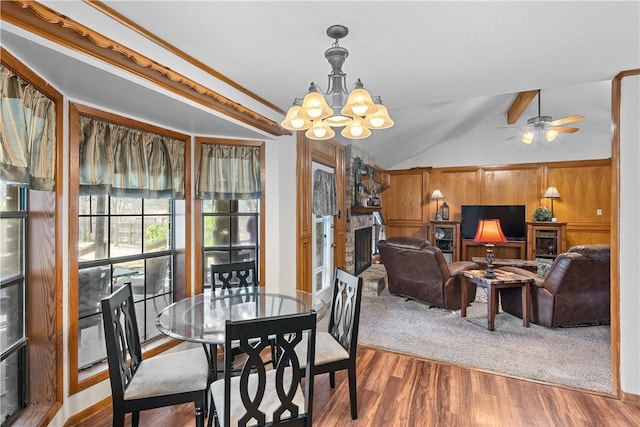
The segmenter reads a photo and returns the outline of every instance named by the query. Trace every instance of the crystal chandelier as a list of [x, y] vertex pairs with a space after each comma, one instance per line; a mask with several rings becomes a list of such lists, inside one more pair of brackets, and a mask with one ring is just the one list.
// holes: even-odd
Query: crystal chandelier
[[325, 57], [333, 68], [328, 77], [328, 88], [325, 95], [313, 81], [305, 98], [296, 98], [281, 124], [284, 128], [294, 131], [306, 130], [305, 134], [307, 138], [315, 140], [326, 140], [334, 137], [335, 133], [332, 127], [343, 127], [341, 135], [350, 139], [361, 139], [369, 137], [372, 129], [385, 129], [391, 127], [394, 123], [379, 96], [372, 97], [364, 87], [361, 80], [357, 79], [352, 90], [347, 93], [346, 86], [346, 75], [342, 70], [342, 66], [349, 53], [347, 49], [339, 46], [339, 40], [348, 34], [348, 28], [341, 25], [332, 25], [327, 30], [327, 35], [335, 41], [332, 47], [325, 51]]

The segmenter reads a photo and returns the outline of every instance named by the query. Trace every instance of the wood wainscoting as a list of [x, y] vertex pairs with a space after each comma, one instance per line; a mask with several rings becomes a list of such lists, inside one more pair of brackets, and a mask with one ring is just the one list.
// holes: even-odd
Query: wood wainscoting
[[611, 159], [522, 164], [499, 166], [435, 168], [419, 168], [387, 171], [389, 188], [383, 195], [383, 213], [386, 223], [386, 236], [413, 236], [427, 239], [429, 235], [429, 221], [435, 219], [436, 201], [428, 199], [434, 188], [440, 189], [445, 196], [450, 210], [450, 220], [461, 221], [461, 205], [503, 205], [520, 204], [526, 206], [526, 220], [532, 220], [531, 214], [539, 206], [550, 208], [550, 200], [541, 197], [547, 187], [553, 184], [559, 191], [562, 197], [554, 201], [554, 213], [558, 220], [567, 223], [567, 248], [579, 244], [607, 243], [611, 242], [611, 186], [612, 180]]

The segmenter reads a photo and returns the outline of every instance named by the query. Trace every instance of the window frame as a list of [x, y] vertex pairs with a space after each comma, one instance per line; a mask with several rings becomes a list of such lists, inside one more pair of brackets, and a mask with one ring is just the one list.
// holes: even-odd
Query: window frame
[[[28, 290], [29, 284], [28, 280], [29, 262], [28, 252], [29, 248], [28, 229], [29, 220], [28, 197], [29, 190], [18, 186], [18, 208], [13, 210], [0, 211], [0, 219], [19, 219], [21, 223], [21, 250], [22, 264], [19, 274], [11, 276], [4, 282], [0, 283], [0, 289], [5, 289], [14, 286], [20, 287], [22, 298], [22, 337], [14, 343], [8, 348], [3, 348], [4, 358], [0, 359], [4, 361], [15, 355], [18, 360], [18, 365], [23, 367], [28, 366], [28, 351], [29, 347], [28, 320]], [[18, 396], [20, 408], [6, 419], [11, 423], [14, 419], [19, 418], [20, 414], [28, 405], [28, 399], [27, 399], [29, 387], [27, 372], [29, 368], [22, 368], [18, 376], [19, 392]], [[0, 423], [6, 421], [0, 419]]]
[[[79, 255], [78, 251], [79, 225], [77, 220], [79, 212], [79, 142], [80, 116], [84, 115], [185, 141], [185, 200], [173, 200], [173, 225], [172, 229], [173, 245], [173, 273], [174, 299], [178, 300], [191, 295], [192, 289], [191, 269], [189, 268], [191, 257], [190, 235], [191, 231], [190, 210], [191, 191], [190, 170], [190, 136], [172, 131], [102, 110], [71, 102], [69, 108], [69, 218], [77, 219], [69, 222], [69, 301], [68, 324], [69, 380], [69, 395], [74, 394], [107, 379], [109, 374], [106, 360], [98, 363], [89, 368], [80, 371], [78, 357], [78, 323]], [[149, 357], [162, 352], [182, 342], [160, 334], [142, 345], [143, 357]]]
[[63, 95], [0, 45], [0, 62], [48, 97], [54, 102], [56, 114], [56, 145], [55, 186], [52, 191], [28, 191], [27, 200], [28, 209], [37, 213], [28, 218], [26, 253], [27, 257], [25, 261], [28, 287], [26, 298], [26, 324], [29, 341], [29, 351], [27, 357], [29, 382], [27, 392], [27, 406], [17, 417], [14, 422], [18, 424], [25, 421], [39, 425], [46, 425], [61, 407], [63, 400], [63, 318], [62, 304], [63, 284], [63, 241], [62, 237], [64, 172], [63, 165], [63, 131], [64, 109]]
[[[201, 145], [206, 144], [252, 146], [260, 148], [260, 173], [261, 197], [259, 201], [258, 216], [259, 221], [257, 241], [256, 264], [260, 266], [258, 270], [259, 282], [261, 286], [265, 286], [266, 269], [265, 256], [265, 219], [266, 193], [265, 150], [266, 146], [264, 141], [242, 140], [202, 137], [195, 137], [195, 165], [200, 164], [201, 158]], [[195, 293], [201, 293], [204, 291], [205, 281], [206, 277], [204, 273], [204, 260], [205, 250], [203, 238], [203, 215], [202, 200], [195, 200], [194, 230], [196, 230], [195, 237], [195, 246], [199, 251], [194, 260], [195, 268]], [[237, 214], [231, 212], [223, 215], [231, 216]]]

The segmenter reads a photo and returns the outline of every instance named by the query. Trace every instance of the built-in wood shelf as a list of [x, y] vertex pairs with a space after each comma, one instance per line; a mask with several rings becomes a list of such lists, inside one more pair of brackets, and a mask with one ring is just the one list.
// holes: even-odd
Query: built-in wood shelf
[[374, 212], [378, 212], [382, 210], [382, 206], [352, 206], [351, 208], [351, 212], [352, 214], [363, 215], [367, 214], [365, 215], [371, 214]]

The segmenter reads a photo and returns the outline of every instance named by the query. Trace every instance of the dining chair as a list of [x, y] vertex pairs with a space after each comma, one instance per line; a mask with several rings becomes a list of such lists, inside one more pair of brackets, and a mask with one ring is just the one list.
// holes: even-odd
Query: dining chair
[[[312, 369], [314, 365], [316, 322], [316, 312], [256, 319], [235, 321], [227, 321], [225, 327], [225, 349], [231, 349], [231, 341], [237, 341], [246, 357], [239, 368], [239, 375], [232, 375], [230, 368], [234, 361], [234, 353], [229, 350], [225, 351], [225, 371], [224, 378], [213, 382], [210, 387], [210, 394], [213, 401], [209, 415], [209, 427], [216, 419], [216, 426], [270, 426], [281, 425], [310, 427], [312, 422], [313, 384]], [[278, 359], [273, 367], [264, 364], [262, 356], [273, 344], [277, 347]], [[305, 361], [300, 360], [296, 348], [304, 341], [306, 346]], [[311, 339], [302, 339], [308, 335]], [[304, 378], [304, 387], [300, 384]]]
[[126, 284], [101, 301], [112, 397], [113, 415], [113, 426], [124, 426], [125, 413], [132, 413], [132, 426], [138, 426], [140, 411], [155, 408], [191, 402], [195, 403], [196, 427], [203, 427], [209, 371], [207, 359], [204, 353], [198, 348], [159, 355], [143, 360], [131, 287], [131, 282]]
[[[211, 264], [210, 269], [211, 275], [212, 297], [214, 297], [216, 288], [223, 290], [240, 287], [247, 288], [251, 286], [259, 286], [258, 279], [256, 273], [256, 262], [255, 264], [255, 260], [224, 264]], [[244, 302], [251, 302], [255, 297], [249, 292], [242, 294], [238, 294], [236, 298]], [[210, 346], [209, 352], [213, 361], [217, 359], [217, 351], [215, 351], [213, 346]], [[237, 347], [236, 343], [233, 343], [233, 351], [236, 356], [242, 353]], [[217, 378], [218, 374], [217, 364], [216, 362], [213, 378]], [[222, 298], [220, 303], [228, 302], [229, 298]], [[224, 346], [220, 344], [220, 349], [224, 352]], [[219, 282], [219, 287], [215, 284]], [[205, 349], [206, 352], [206, 347], [204, 343]]]
[[212, 264], [210, 265], [212, 289], [216, 287], [216, 283], [220, 281], [222, 289], [235, 287], [258, 286], [259, 282], [256, 273], [256, 265], [255, 261], [243, 261], [245, 262], [240, 262], [225, 264]]
[[[335, 388], [335, 371], [347, 370], [349, 384], [351, 419], [357, 419], [356, 352], [363, 282], [362, 278], [358, 277], [338, 268], [336, 271], [330, 315], [328, 332], [318, 332], [316, 336], [315, 355], [315, 364], [312, 370], [314, 375], [329, 373], [330, 384], [331, 388]], [[300, 355], [300, 359], [304, 361], [306, 348], [303, 343], [296, 348]], [[301, 369], [306, 368], [303, 363]]]

